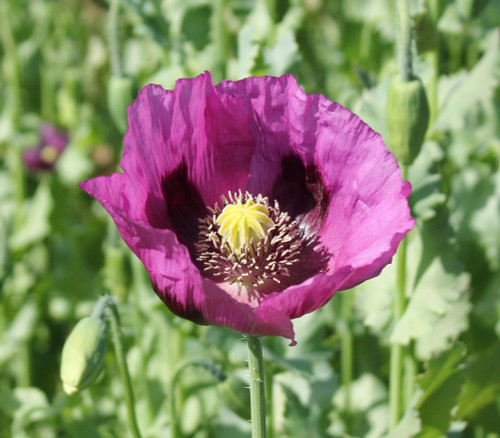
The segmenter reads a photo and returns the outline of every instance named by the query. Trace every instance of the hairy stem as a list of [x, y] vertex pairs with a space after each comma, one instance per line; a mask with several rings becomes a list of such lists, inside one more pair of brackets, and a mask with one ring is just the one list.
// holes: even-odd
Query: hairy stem
[[118, 310], [116, 304], [113, 302], [108, 305], [112, 336], [119, 372], [124, 389], [124, 394], [130, 430], [134, 438], [141, 438], [141, 435], [138, 426], [135, 410], [135, 404], [133, 391], [129, 372], [126, 360], [120, 326]]
[[342, 385], [345, 392], [344, 407], [348, 432], [350, 427], [351, 401], [350, 393], [353, 376], [353, 338], [350, 327], [352, 299], [352, 293], [344, 293], [342, 296], [341, 310], [342, 314], [342, 332], [340, 333], [341, 353], [341, 373]]
[[[390, 414], [390, 429], [393, 430], [398, 423], [404, 408], [405, 402], [403, 399], [403, 370], [406, 362], [408, 371], [414, 367], [410, 365], [413, 357], [406, 346], [406, 350], [400, 343], [394, 343], [391, 348], [390, 371], [390, 392], [389, 396]], [[397, 255], [397, 292], [394, 304], [393, 314], [394, 324], [397, 324], [405, 312], [407, 304], [406, 289], [406, 270], [407, 248], [407, 239], [405, 238], [401, 243]], [[403, 179], [407, 179], [407, 168], [403, 164], [402, 169], [402, 175]], [[408, 390], [404, 391], [407, 395]]]
[[259, 337], [251, 335], [247, 335], [247, 342], [248, 360], [250, 384], [252, 438], [266, 438], [265, 397], [265, 382], [263, 362], [262, 347], [261, 341]]

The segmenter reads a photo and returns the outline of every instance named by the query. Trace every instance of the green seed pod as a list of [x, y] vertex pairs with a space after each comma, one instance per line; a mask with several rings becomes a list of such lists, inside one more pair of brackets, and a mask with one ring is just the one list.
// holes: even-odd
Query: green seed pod
[[406, 165], [411, 164], [417, 156], [422, 146], [429, 122], [429, 108], [427, 99], [425, 89], [420, 79], [414, 78], [406, 82], [399, 76], [393, 78], [389, 86], [386, 107], [386, 116], [388, 131], [388, 144], [389, 148], [394, 154], [399, 162]]
[[246, 420], [250, 419], [251, 415], [250, 408], [250, 392], [248, 387], [248, 383], [244, 382], [242, 379], [235, 375], [231, 375], [222, 383], [218, 387], [221, 398], [227, 407], [240, 417]]
[[108, 83], [107, 94], [107, 101], [109, 110], [113, 121], [122, 134], [127, 130], [127, 109], [133, 100], [133, 90], [134, 88], [132, 79], [125, 76], [111, 76], [111, 77]]
[[70, 395], [89, 387], [94, 382], [101, 372], [104, 358], [106, 352], [107, 334], [107, 325], [103, 319], [92, 316], [88, 316], [79, 321], [68, 337], [63, 347], [61, 363], [61, 379], [63, 383], [63, 388], [66, 393]]

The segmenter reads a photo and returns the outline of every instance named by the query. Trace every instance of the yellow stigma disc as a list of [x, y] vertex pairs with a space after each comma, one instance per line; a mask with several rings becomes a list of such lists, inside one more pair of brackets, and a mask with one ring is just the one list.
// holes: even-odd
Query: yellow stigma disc
[[40, 152], [40, 155], [43, 160], [48, 163], [52, 163], [55, 162], [58, 157], [59, 153], [57, 149], [54, 146], [48, 145], [42, 148]]
[[274, 224], [270, 217], [267, 209], [263, 204], [255, 203], [252, 199], [248, 199], [245, 204], [240, 201], [226, 206], [216, 220], [216, 223], [219, 227], [219, 233], [231, 246], [235, 252], [239, 253], [241, 249], [253, 239], [256, 241], [265, 237], [268, 231]]

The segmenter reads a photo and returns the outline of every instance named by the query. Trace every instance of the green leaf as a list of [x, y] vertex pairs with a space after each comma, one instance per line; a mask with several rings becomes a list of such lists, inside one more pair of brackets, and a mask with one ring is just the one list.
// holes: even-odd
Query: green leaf
[[277, 417], [278, 428], [284, 430], [284, 436], [291, 438], [302, 438], [306, 436], [313, 438], [323, 438], [327, 436], [325, 431], [328, 423], [327, 415], [331, 407], [331, 402], [336, 380], [329, 365], [323, 362], [315, 365], [314, 373], [310, 376], [300, 375], [295, 372], [286, 372], [278, 374], [275, 378], [276, 385], [273, 392], [275, 396], [273, 400], [274, 409], [282, 414]]
[[31, 244], [39, 241], [45, 238], [50, 232], [49, 216], [54, 205], [47, 178], [38, 187], [32, 200], [27, 200], [25, 204], [21, 223], [9, 241], [11, 248], [15, 250], [23, 249]]
[[[483, 251], [492, 271], [497, 270], [500, 265], [500, 222], [499, 218], [500, 206], [500, 169], [494, 174], [490, 174], [489, 166], [471, 163], [454, 176], [450, 203], [453, 210], [451, 218], [458, 231], [458, 236], [462, 243], [471, 246], [478, 246]], [[475, 253], [470, 251], [473, 256]], [[469, 261], [473, 263], [474, 259]]]
[[416, 342], [416, 354], [422, 359], [428, 359], [433, 355], [446, 349], [450, 343], [455, 338], [468, 327], [468, 314], [472, 305], [468, 302], [467, 290], [469, 283], [469, 275], [461, 271], [461, 267], [454, 259], [454, 252], [453, 245], [449, 239], [451, 232], [447, 223], [446, 213], [442, 212], [439, 216], [424, 223], [419, 236], [411, 241], [408, 250], [408, 263], [413, 269], [409, 270], [407, 286], [410, 296], [408, 306], [402, 318], [396, 325], [391, 336], [391, 341], [407, 345], [413, 338]]
[[466, 72], [462, 71], [450, 77], [444, 77], [440, 79], [438, 87], [439, 96], [443, 96], [440, 106], [438, 117], [435, 124], [431, 129], [436, 130], [457, 129], [463, 126], [466, 114], [478, 101], [491, 99], [498, 83], [498, 79], [500, 63], [500, 58], [498, 54], [500, 46], [500, 32], [497, 28], [489, 34], [485, 42], [486, 51], [481, 59], [470, 72]]
[[471, 359], [465, 373], [466, 380], [465, 381], [464, 389], [459, 398], [459, 407], [456, 414], [456, 418], [461, 418], [469, 420], [475, 418], [478, 413], [489, 405], [497, 401], [500, 394], [500, 345], [496, 344], [487, 350], [482, 352]]
[[380, 437], [387, 430], [389, 415], [387, 401], [387, 392], [386, 385], [376, 375], [365, 373], [351, 383], [349, 391], [349, 407], [347, 410], [345, 405], [346, 399], [346, 388], [342, 387], [334, 394], [333, 401], [335, 408], [333, 412], [331, 424], [329, 431], [335, 436], [337, 436], [345, 434], [347, 427], [345, 423], [347, 423], [349, 432], [354, 435], [366, 438], [373, 438]]
[[17, 347], [21, 344], [27, 342], [34, 335], [39, 316], [40, 311], [35, 303], [31, 301], [27, 301], [17, 313], [7, 330], [2, 337], [2, 341], [0, 344], [0, 365], [1, 365], [10, 359], [17, 351]]
[[394, 430], [393, 430], [384, 438], [391, 438], [412, 437], [416, 436], [421, 430], [421, 422], [415, 407], [411, 406], [407, 411]]
[[299, 48], [295, 38], [295, 32], [303, 18], [303, 12], [301, 8], [297, 7], [291, 7], [288, 11], [281, 23], [277, 26], [276, 33], [276, 42], [270, 47], [266, 47], [263, 53], [265, 62], [269, 67], [269, 74], [279, 76], [289, 71], [294, 64], [300, 61], [300, 57]]
[[441, 192], [442, 180], [442, 173], [439, 168], [444, 156], [441, 148], [435, 141], [426, 141], [418, 156], [409, 169], [409, 179], [412, 183], [412, 193], [409, 200], [412, 210], [412, 215], [423, 220], [427, 220], [432, 218], [436, 215], [436, 211], [439, 206], [444, 204], [446, 200], [445, 194]]
[[49, 423], [55, 412], [48, 402], [46, 395], [39, 388], [15, 388], [11, 394], [7, 393], [0, 394], [0, 409], [9, 414], [13, 419], [11, 429], [12, 436], [18, 438], [29, 438], [34, 436], [42, 438], [52, 438], [56, 436], [53, 425]]
[[228, 409], [224, 407], [220, 410], [219, 415], [213, 427], [213, 436], [220, 438], [232, 438], [237, 437], [246, 438], [250, 438], [251, 434], [250, 426], [250, 422], [242, 419]]
[[238, 35], [238, 79], [240, 79], [251, 75], [259, 52], [259, 45], [254, 37], [255, 31], [253, 25], [248, 23], [242, 27]]
[[468, 327], [468, 317], [471, 307], [468, 297], [469, 274], [463, 272], [455, 257], [454, 246], [450, 238], [451, 233], [445, 212], [441, 211], [436, 217], [425, 222], [406, 237], [410, 239], [408, 246], [407, 269], [407, 292], [409, 300], [406, 312], [396, 325], [392, 325], [392, 305], [396, 292], [396, 262], [386, 267], [380, 276], [357, 287], [355, 293], [355, 305], [364, 323], [370, 327], [372, 331], [386, 341], [407, 345], [411, 340], [415, 340], [416, 354], [421, 359], [427, 359], [447, 349], [454, 339]]
[[432, 359], [428, 362], [425, 373], [417, 378], [417, 383], [423, 392], [417, 403], [416, 407], [420, 414], [420, 418], [422, 423], [422, 432], [417, 436], [420, 438], [438, 438], [444, 436], [449, 430], [452, 413], [452, 409], [458, 404], [458, 397], [464, 380], [463, 371], [461, 367], [465, 350], [462, 345], [455, 345], [451, 349]]

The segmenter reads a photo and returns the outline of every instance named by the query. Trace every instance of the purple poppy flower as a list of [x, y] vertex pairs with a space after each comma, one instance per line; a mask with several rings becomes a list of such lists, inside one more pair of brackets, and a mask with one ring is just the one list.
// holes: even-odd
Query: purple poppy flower
[[57, 130], [52, 124], [45, 123], [39, 128], [40, 141], [38, 145], [32, 148], [26, 149], [23, 153], [23, 162], [26, 168], [31, 172], [35, 173], [41, 171], [49, 171], [53, 170], [58, 159], [63, 151], [67, 146], [69, 139], [67, 132], [61, 130]]
[[350, 288], [379, 274], [384, 266], [390, 263], [399, 243], [414, 224], [406, 199], [411, 190], [409, 183], [402, 180], [400, 169], [379, 135], [348, 110], [320, 95], [307, 95], [297, 84], [293, 76], [248, 78], [237, 82], [225, 81], [214, 87], [210, 73], [191, 79], [179, 80], [172, 92], [151, 84], [144, 88], [128, 111], [129, 128], [124, 139], [125, 147], [121, 165], [123, 172], [82, 182], [81, 187], [100, 202], [113, 218], [124, 240], [145, 265], [157, 294], [174, 313], [197, 323], [221, 326], [260, 336], [277, 335], [294, 340], [292, 320], [320, 308], [338, 291]]

